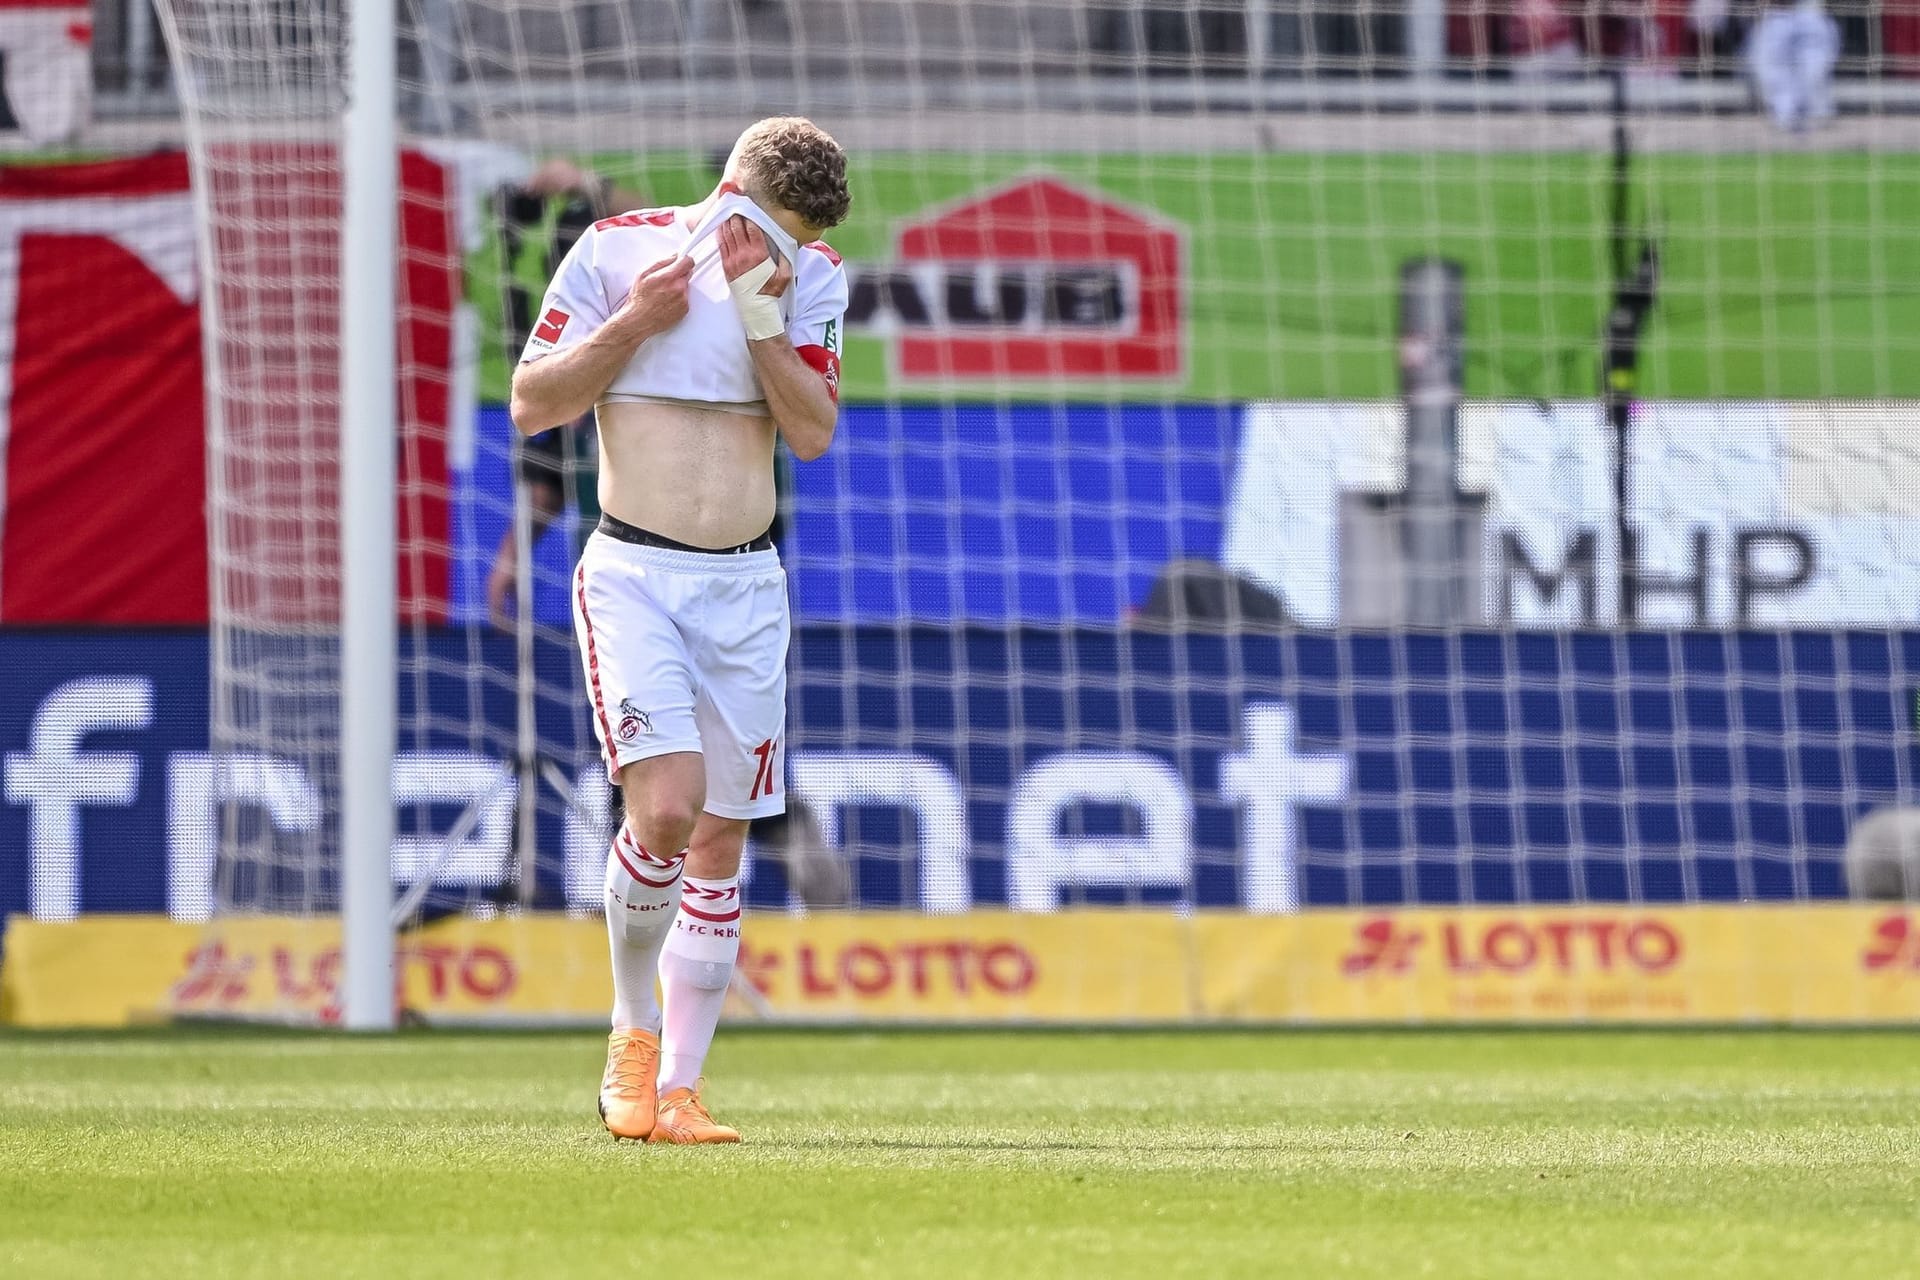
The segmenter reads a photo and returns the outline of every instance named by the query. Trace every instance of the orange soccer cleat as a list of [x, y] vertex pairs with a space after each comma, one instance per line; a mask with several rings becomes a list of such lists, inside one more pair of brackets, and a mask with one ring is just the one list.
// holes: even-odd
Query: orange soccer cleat
[[716, 1123], [701, 1101], [696, 1090], [680, 1087], [661, 1097], [657, 1121], [649, 1141], [657, 1143], [684, 1144], [705, 1144], [738, 1143], [741, 1139], [738, 1130]]
[[598, 1100], [599, 1113], [607, 1130], [615, 1137], [643, 1141], [655, 1132], [659, 1104], [657, 1092], [657, 1078], [660, 1050], [658, 1037], [651, 1032], [636, 1030], [614, 1030], [609, 1037], [607, 1062]]

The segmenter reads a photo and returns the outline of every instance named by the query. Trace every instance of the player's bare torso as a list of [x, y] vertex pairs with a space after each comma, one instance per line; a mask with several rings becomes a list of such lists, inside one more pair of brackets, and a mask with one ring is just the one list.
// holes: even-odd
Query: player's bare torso
[[[716, 547], [739, 544], [761, 535], [772, 521], [775, 499], [772, 463], [775, 427], [771, 417], [688, 400], [634, 401], [612, 398], [597, 406], [600, 445], [599, 498], [602, 509], [625, 521], [690, 545]], [[709, 250], [688, 284], [689, 315], [677, 326], [676, 345], [691, 346], [680, 358], [710, 364], [741, 362], [744, 345], [719, 265]], [[680, 251], [688, 231], [706, 209], [705, 205], [647, 211], [608, 220], [598, 229], [605, 234], [643, 242], [624, 256], [622, 275], [650, 260]], [[631, 279], [609, 278], [604, 281], [610, 298], [619, 298]]]
[[722, 547], [743, 543], [764, 533], [772, 521], [775, 499], [773, 471], [774, 423], [770, 417], [744, 414], [708, 406], [680, 403], [608, 402], [598, 408], [600, 451], [599, 498], [602, 508], [622, 520], [693, 546]]

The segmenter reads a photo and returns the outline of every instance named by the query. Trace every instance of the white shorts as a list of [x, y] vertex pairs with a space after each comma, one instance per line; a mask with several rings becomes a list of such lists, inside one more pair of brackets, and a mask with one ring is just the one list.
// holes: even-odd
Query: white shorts
[[614, 782], [625, 764], [667, 754], [690, 751], [704, 755], [707, 813], [741, 820], [779, 814], [785, 807], [782, 767], [789, 619], [785, 575], [775, 550], [716, 555], [633, 545], [595, 531], [585, 544], [575, 576], [573, 614], [593, 712], [594, 730]]

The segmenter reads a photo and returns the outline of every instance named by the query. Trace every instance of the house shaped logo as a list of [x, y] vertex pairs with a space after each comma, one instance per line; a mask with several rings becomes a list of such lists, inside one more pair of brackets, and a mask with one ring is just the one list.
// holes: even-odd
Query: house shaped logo
[[896, 230], [893, 263], [862, 268], [853, 282], [848, 323], [890, 337], [894, 377], [904, 384], [1034, 383], [1179, 380], [1185, 373], [1185, 258], [1181, 230], [1176, 223], [1046, 175], [1032, 175], [918, 217]]

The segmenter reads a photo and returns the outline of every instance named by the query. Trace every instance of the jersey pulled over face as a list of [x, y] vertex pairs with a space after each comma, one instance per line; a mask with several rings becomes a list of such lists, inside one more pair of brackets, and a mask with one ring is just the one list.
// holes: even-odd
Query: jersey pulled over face
[[[601, 401], [653, 401], [702, 403], [750, 414], [766, 415], [767, 409], [722, 267], [713, 216], [696, 226], [695, 209], [681, 206], [628, 213], [599, 221], [575, 243], [552, 280], [520, 362], [524, 363], [561, 351], [591, 336], [622, 302], [638, 274], [660, 260], [691, 252], [695, 264], [688, 290], [689, 313], [671, 329], [647, 340], [610, 384]], [[846, 273], [837, 254], [821, 241], [799, 247], [793, 262], [794, 279], [782, 301], [790, 339], [803, 360], [820, 372], [837, 401], [842, 320], [849, 299]], [[743, 203], [743, 195], [723, 199]]]

